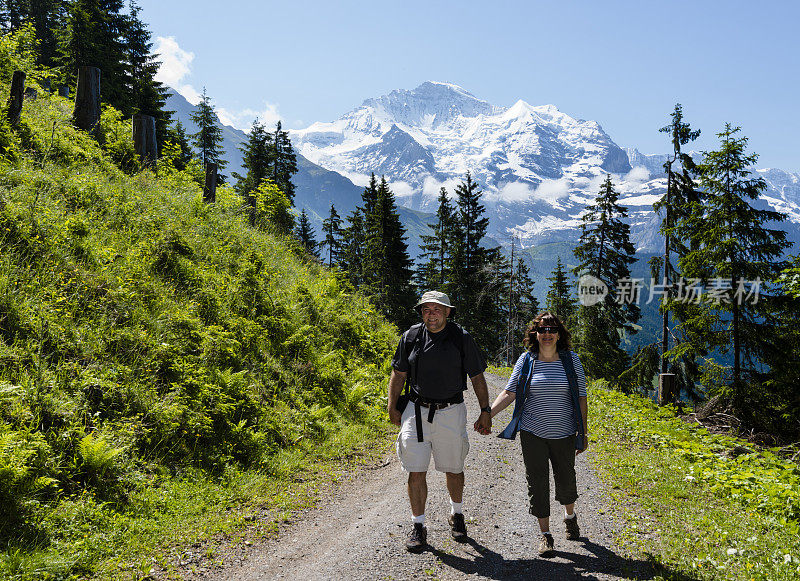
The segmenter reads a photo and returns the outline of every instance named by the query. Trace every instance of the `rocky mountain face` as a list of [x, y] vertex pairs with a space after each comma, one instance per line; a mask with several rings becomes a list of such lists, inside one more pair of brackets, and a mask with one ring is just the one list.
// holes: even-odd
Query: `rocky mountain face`
[[[650, 155], [619, 147], [597, 122], [575, 119], [551, 105], [533, 106], [520, 100], [509, 108], [494, 106], [453, 84], [427, 82], [412, 90], [395, 90], [385, 96], [369, 99], [334, 122], [318, 122], [305, 129], [289, 131], [298, 156], [296, 208], [306, 208], [318, 228], [333, 202], [342, 218], [355, 208], [371, 172], [389, 179], [409, 233], [410, 252], [416, 256], [420, 238], [437, 207], [436, 198], [444, 185], [451, 193], [468, 171], [481, 186], [490, 222], [490, 240], [508, 246], [513, 235], [526, 247], [551, 243], [575, 243], [579, 235], [583, 209], [594, 199], [606, 174], [610, 173], [624, 205], [628, 207], [633, 241], [640, 253], [658, 252], [663, 242], [658, 232], [660, 220], [651, 207], [666, 191], [663, 154]], [[756, 171], [769, 185], [757, 204], [785, 213], [788, 220], [780, 225], [796, 244], [800, 239], [800, 175], [773, 168]], [[238, 147], [247, 140], [243, 131], [223, 125], [225, 158], [229, 161], [226, 173], [241, 172], [242, 155]], [[177, 93], [172, 93], [167, 104], [191, 133], [197, 130], [188, 118], [193, 107]]]
[[[597, 122], [575, 119], [551, 105], [534, 106], [520, 100], [509, 108], [494, 106], [449, 83], [427, 82], [412, 90], [396, 90], [382, 97], [369, 99], [334, 122], [318, 122], [305, 129], [290, 132], [293, 144], [304, 157], [323, 168], [339, 173], [362, 186], [373, 172], [389, 179], [401, 205], [434, 213], [439, 189], [444, 186], [451, 190], [469, 171], [482, 188], [490, 217], [490, 235], [500, 243], [508, 243], [514, 235], [526, 246], [552, 242], [576, 242], [583, 208], [594, 199], [606, 174], [610, 174], [629, 212], [633, 241], [642, 252], [656, 251], [662, 242], [657, 233], [659, 221], [651, 205], [666, 192], [666, 181], [662, 167], [667, 155], [645, 155], [634, 149], [621, 149]], [[760, 202], [787, 214], [790, 222], [783, 225], [794, 241], [800, 240], [800, 175], [774, 169], [757, 171], [769, 184]]]

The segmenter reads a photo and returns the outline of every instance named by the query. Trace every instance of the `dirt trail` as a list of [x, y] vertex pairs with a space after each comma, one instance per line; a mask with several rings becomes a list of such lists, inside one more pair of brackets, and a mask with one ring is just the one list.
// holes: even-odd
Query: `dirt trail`
[[[562, 509], [554, 500], [551, 509], [551, 529], [554, 533], [556, 556], [545, 560], [537, 556], [538, 527], [527, 511], [525, 479], [519, 443], [470, 432], [471, 450], [467, 459], [464, 509], [470, 542], [461, 544], [451, 540], [447, 523], [449, 507], [443, 474], [431, 470], [428, 477], [429, 494], [426, 514], [430, 549], [416, 556], [405, 551], [404, 542], [410, 527], [410, 512], [405, 489], [405, 477], [394, 454], [387, 456], [385, 465], [362, 470], [316, 508], [301, 515], [276, 538], [249, 547], [242, 561], [208, 573], [206, 579], [235, 581], [285, 579], [299, 580], [456, 579], [599, 579], [651, 578], [645, 563], [620, 557], [612, 546], [612, 522], [602, 490], [584, 453], [577, 460], [579, 499], [576, 504], [582, 535], [578, 541], [565, 540]], [[477, 405], [473, 392], [467, 393], [470, 423], [477, 417]], [[487, 375], [492, 396], [505, 386], [503, 379]], [[511, 407], [494, 420], [494, 434], [508, 422]]]

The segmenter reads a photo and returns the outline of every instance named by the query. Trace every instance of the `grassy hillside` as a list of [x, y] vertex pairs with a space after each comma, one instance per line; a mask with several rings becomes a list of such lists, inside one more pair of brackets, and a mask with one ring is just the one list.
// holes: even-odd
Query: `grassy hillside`
[[[70, 127], [71, 102], [40, 93], [40, 99], [26, 102], [20, 127], [0, 126], [0, 247], [0, 578], [66, 578], [74, 575], [131, 576], [129, 564], [165, 542], [189, 542], [235, 526], [214, 516], [262, 497], [284, 506], [290, 501], [275, 496], [275, 482], [327, 457], [342, 455], [382, 427], [383, 385], [397, 332], [334, 275], [303, 259], [292, 242], [246, 226], [237, 197], [228, 189], [219, 190], [217, 205], [203, 205], [195, 175], [176, 172], [165, 158], [156, 172], [137, 170], [130, 140], [130, 124], [111, 111], [103, 112], [104, 146]], [[2, 102], [7, 98], [8, 84], [4, 78]]]
[[657, 573], [656, 580], [710, 580], [774, 581], [800, 578], [800, 469], [797, 464], [797, 444], [786, 448], [760, 449], [740, 439], [712, 433], [694, 423], [687, 423], [676, 417], [674, 408], [659, 408], [647, 399], [608, 390], [597, 384], [590, 392], [589, 403], [592, 438], [593, 462], [616, 502], [623, 530], [616, 542], [634, 554], [648, 556]]

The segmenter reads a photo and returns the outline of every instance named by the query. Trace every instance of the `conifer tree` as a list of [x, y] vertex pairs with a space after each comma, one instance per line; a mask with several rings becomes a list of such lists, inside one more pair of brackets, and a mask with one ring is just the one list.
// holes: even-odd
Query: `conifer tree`
[[323, 220], [322, 230], [325, 237], [320, 246], [328, 248], [328, 264], [332, 269], [334, 262], [338, 262], [343, 247], [343, 238], [342, 221], [332, 202], [328, 218]]
[[364, 281], [363, 271], [364, 269], [364, 246], [366, 237], [363, 212], [360, 208], [356, 208], [347, 218], [347, 226], [344, 230], [344, 240], [341, 252], [339, 258], [339, 266], [346, 274], [348, 279], [354, 288], [360, 288]]
[[235, 186], [236, 191], [241, 195], [250, 212], [251, 224], [254, 224], [256, 208], [256, 200], [255, 191], [266, 178], [272, 177], [273, 145], [274, 147], [273, 137], [256, 118], [253, 123], [250, 131], [247, 135], [247, 141], [239, 147], [243, 154], [242, 168], [247, 172], [243, 175], [235, 172], [231, 175], [238, 180]]
[[273, 137], [272, 144], [274, 150], [272, 159], [273, 181], [287, 196], [292, 204], [294, 201], [295, 187], [291, 180], [293, 176], [297, 171], [296, 156], [294, 152], [287, 132], [282, 130], [281, 122], [278, 120]]
[[83, 66], [97, 67], [101, 70], [100, 85], [103, 102], [111, 105], [119, 110], [126, 116], [130, 115], [132, 110], [132, 101], [130, 91], [132, 84], [124, 36], [128, 22], [126, 17], [122, 12], [124, 6], [122, 0], [75, 0], [69, 7], [69, 14], [67, 31], [59, 50], [60, 54], [58, 58], [64, 81], [74, 87], [78, 67]]
[[432, 233], [421, 236], [422, 241], [419, 266], [416, 273], [416, 280], [419, 287], [423, 289], [437, 289], [447, 293], [451, 288], [449, 267], [452, 261], [452, 249], [454, 242], [456, 217], [454, 208], [450, 202], [446, 189], [442, 186], [438, 199], [439, 204], [436, 215], [436, 221], [431, 227]]
[[152, 52], [151, 34], [146, 25], [139, 17], [141, 9], [136, 2], [132, 0], [129, 5], [129, 14], [126, 19], [123, 35], [131, 84], [129, 88], [130, 110], [127, 114], [140, 113], [154, 117], [156, 125], [156, 134], [159, 151], [161, 150], [168, 135], [168, 129], [173, 111], [165, 110], [168, 92], [166, 87], [155, 78], [161, 64], [156, 59]]
[[569, 280], [568, 275], [559, 255], [556, 268], [547, 279], [551, 283], [546, 298], [546, 309], [551, 312], [557, 315], [565, 326], [572, 328], [576, 317], [577, 307], [577, 303], [571, 291], [572, 285]]
[[301, 245], [311, 256], [319, 258], [318, 249], [318, 243], [315, 238], [313, 229], [305, 209], [302, 209], [298, 222], [295, 234]]
[[530, 275], [530, 271], [523, 258], [518, 258], [510, 290], [510, 310], [508, 314], [512, 341], [512, 351], [509, 358], [512, 364], [523, 350], [522, 341], [526, 327], [535, 317], [539, 310], [538, 300], [534, 294], [534, 282]]
[[184, 170], [193, 158], [193, 154], [191, 146], [184, 127], [180, 120], [175, 120], [174, 124], [167, 128], [165, 141], [170, 141], [177, 146], [179, 153], [177, 157], [172, 161], [176, 168], [180, 171]]
[[639, 318], [639, 306], [632, 302], [618, 303], [614, 298], [617, 294], [618, 281], [630, 278], [630, 265], [635, 262], [635, 250], [630, 240], [630, 227], [624, 220], [628, 211], [618, 203], [619, 197], [609, 173], [594, 203], [588, 206], [583, 217], [582, 230], [579, 243], [573, 253], [580, 262], [572, 271], [577, 277], [588, 273], [603, 282], [610, 291], [604, 300], [594, 305], [583, 305], [578, 308], [578, 342], [582, 362], [588, 375], [613, 381], [628, 367], [629, 357], [620, 344], [622, 337], [636, 333], [634, 325]]
[[481, 202], [482, 193], [477, 183], [472, 180], [471, 174], [467, 173], [464, 180], [455, 188], [456, 202], [456, 219], [453, 226], [453, 239], [449, 270], [451, 278], [450, 284], [447, 288], [458, 309], [457, 314], [460, 321], [469, 328], [479, 345], [491, 355], [498, 354], [503, 343], [507, 321], [505, 307], [507, 300], [508, 263], [502, 257], [498, 248], [487, 249], [481, 245], [488, 227], [488, 218], [484, 217], [485, 208]]
[[398, 214], [394, 196], [385, 179], [381, 178], [380, 184], [375, 187], [374, 174], [370, 185], [365, 191], [365, 205], [372, 205], [372, 211], [365, 214], [365, 244], [363, 265], [364, 289], [379, 309], [383, 311], [389, 320], [401, 327], [407, 326], [413, 319], [413, 307], [415, 296], [411, 283], [412, 273], [412, 262], [408, 254], [405, 231]]
[[[702, 313], [682, 324], [692, 330], [695, 340], [703, 339], [707, 347], [732, 355], [733, 367], [724, 373], [724, 386], [712, 385], [712, 391], [719, 391], [741, 412], [748, 412], [753, 391], [764, 389], [760, 384], [747, 382], [758, 376], [764, 336], [771, 332], [764, 321], [763, 305], [736, 295], [752, 281], [772, 281], [784, 265], [779, 259], [783, 251], [790, 246], [784, 231], [768, 228], [767, 223], [783, 221], [786, 216], [776, 211], [756, 209], [751, 203], [767, 187], [763, 178], [751, 178], [752, 167], [759, 156], [745, 154], [748, 138], [736, 136], [741, 129], [727, 124], [720, 134], [720, 150], [704, 152], [704, 162], [698, 166], [701, 187], [706, 194], [702, 210], [694, 213], [686, 226], [692, 233], [692, 248], [678, 263], [684, 272], [710, 272], [709, 286], [729, 290], [727, 297], [717, 300], [708, 292], [703, 295]], [[710, 386], [721, 370], [709, 362], [704, 368], [704, 383]], [[766, 301], [767, 297], [762, 295], [759, 301]]]
[[204, 87], [201, 100], [198, 104], [195, 112], [191, 113], [190, 118], [199, 130], [192, 135], [194, 145], [199, 154], [200, 160], [204, 167], [206, 163], [216, 163], [219, 170], [218, 181], [223, 181], [224, 177], [220, 173], [228, 163], [221, 157], [223, 152], [222, 145], [223, 138], [217, 115]]
[[[671, 135], [672, 157], [663, 165], [667, 176], [667, 193], [653, 206], [656, 212], [664, 211], [664, 218], [659, 230], [665, 239], [664, 256], [651, 259], [651, 269], [657, 274], [663, 271], [663, 275], [653, 277], [666, 285], [667, 293], [661, 300], [660, 308], [662, 312], [661, 373], [668, 372], [669, 335], [676, 336], [675, 330], [670, 328], [669, 322], [671, 311], [681, 320], [695, 315], [690, 314], [694, 309], [691, 303], [678, 300], [673, 296], [672, 287], [679, 279], [681, 274], [670, 256], [674, 253], [678, 261], [689, 252], [691, 233], [685, 230], [692, 213], [699, 210], [703, 194], [698, 190], [694, 176], [696, 169], [694, 159], [681, 148], [699, 137], [701, 130], [692, 130], [689, 124], [684, 121], [682, 106], [677, 103], [671, 116], [671, 123], [658, 131]], [[677, 366], [684, 369], [695, 368], [694, 360], [697, 353], [690, 337], [684, 337], [682, 349], [683, 355], [680, 359], [673, 358], [673, 372]], [[693, 378], [683, 377], [684, 373], [678, 373], [680, 387], [692, 393]]]

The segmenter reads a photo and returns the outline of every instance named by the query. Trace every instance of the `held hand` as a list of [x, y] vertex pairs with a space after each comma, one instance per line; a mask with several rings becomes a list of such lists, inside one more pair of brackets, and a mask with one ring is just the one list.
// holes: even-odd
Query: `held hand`
[[584, 435], [584, 439], [583, 448], [579, 450], [576, 449], [576, 456], [584, 451], [588, 448], [589, 444], [589, 439], [588, 435]]
[[492, 422], [490, 415], [486, 413], [481, 413], [478, 418], [474, 424], [474, 430], [483, 435], [487, 435], [491, 434], [491, 430]]
[[391, 423], [397, 426], [401, 426], [401, 415], [400, 411], [395, 408], [394, 404], [388, 407], [389, 418]]

